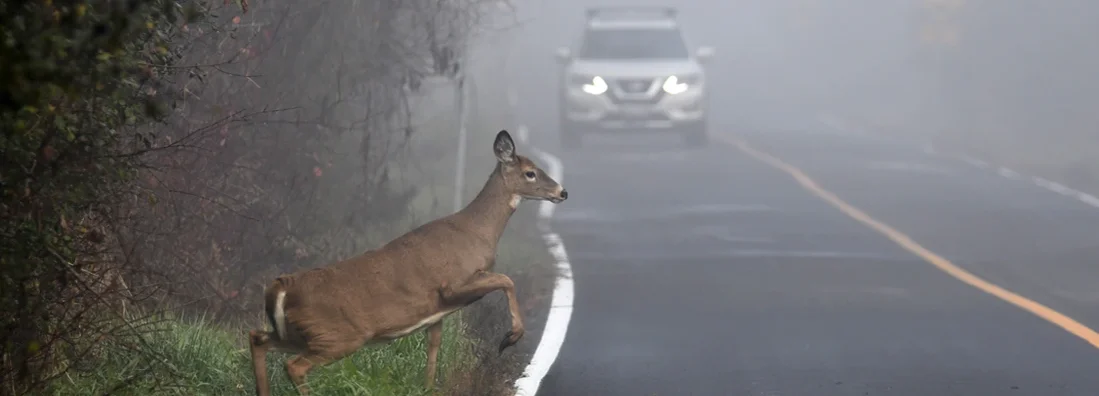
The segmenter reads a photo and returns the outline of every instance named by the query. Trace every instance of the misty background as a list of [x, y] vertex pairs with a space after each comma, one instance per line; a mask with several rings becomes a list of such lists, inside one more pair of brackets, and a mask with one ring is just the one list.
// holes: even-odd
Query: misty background
[[990, 160], [1028, 169], [1065, 182], [1095, 186], [1099, 180], [1092, 156], [1096, 146], [1096, 106], [1099, 102], [1099, 80], [1094, 77], [1097, 64], [1098, 3], [1088, 1], [962, 0], [602, 1], [520, 1], [517, 6], [521, 32], [513, 35], [509, 58], [512, 81], [520, 98], [520, 117], [526, 122], [552, 130], [536, 132], [551, 135], [556, 127], [556, 87], [559, 70], [552, 53], [559, 46], [574, 45], [584, 23], [584, 7], [604, 5], [675, 5], [693, 51], [702, 45], [715, 47], [716, 55], [707, 66], [715, 133], [772, 130], [821, 130], [820, 118], [842, 118], [849, 129], [937, 144], [942, 149], [958, 149]]
[[[966, 153], [1098, 193], [1097, 139], [1099, 2], [1080, 0], [769, 0], [643, 1], [516, 0], [512, 1], [375, 0], [303, 2], [252, 0], [248, 2], [147, 0], [127, 2], [53, 1], [1, 9], [0, 24], [13, 43], [0, 48], [0, 117], [4, 134], [0, 144], [0, 234], [3, 238], [0, 310], [13, 313], [0, 319], [0, 395], [30, 393], [72, 373], [69, 389], [109, 389], [117, 385], [160, 386], [179, 372], [217, 372], [218, 378], [191, 378], [220, 392], [249, 382], [243, 353], [220, 359], [220, 367], [192, 356], [220, 356], [239, 347], [239, 326], [258, 324], [263, 286], [278, 274], [329, 263], [377, 246], [418, 224], [452, 211], [456, 173], [465, 172], [461, 197], [472, 198], [492, 167], [489, 143], [496, 131], [529, 124], [533, 143], [555, 151], [559, 72], [553, 50], [574, 44], [583, 27], [585, 7], [603, 5], [676, 6], [691, 49], [712, 45], [717, 54], [707, 65], [713, 133], [857, 133], [895, 138]], [[544, 306], [552, 269], [529, 212], [517, 217], [500, 261], [517, 267], [501, 268], [532, 294], [520, 298]], [[498, 300], [485, 299], [472, 339], [497, 337], [505, 319]], [[194, 325], [141, 313], [199, 313], [217, 326]], [[458, 129], [465, 124], [469, 133], [466, 167], [457, 170]], [[419, 361], [392, 367], [407, 384], [418, 384]], [[485, 384], [515, 374], [515, 365], [482, 372]], [[358, 386], [390, 374], [364, 373], [343, 383]], [[448, 355], [445, 365], [481, 360]], [[142, 341], [147, 334], [159, 334], [158, 344]], [[448, 327], [447, 340], [463, 330]]]

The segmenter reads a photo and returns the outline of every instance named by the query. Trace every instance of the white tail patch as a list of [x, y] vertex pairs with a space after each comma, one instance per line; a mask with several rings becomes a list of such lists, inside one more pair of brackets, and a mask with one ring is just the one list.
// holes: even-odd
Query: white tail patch
[[286, 331], [286, 326], [285, 309], [284, 307], [286, 292], [285, 290], [280, 290], [276, 296], [275, 305], [273, 309], [273, 318], [276, 334], [280, 340], [285, 340], [287, 336]]

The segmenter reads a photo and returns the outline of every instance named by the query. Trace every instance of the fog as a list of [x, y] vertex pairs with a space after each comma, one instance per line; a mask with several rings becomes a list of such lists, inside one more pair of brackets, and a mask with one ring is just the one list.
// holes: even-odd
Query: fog
[[1095, 37], [1099, 28], [1090, 22], [1099, 5], [1083, 0], [1040, 2], [1021, 0], [994, 1], [932, 0], [875, 1], [869, 0], [697, 1], [516, 1], [518, 28], [511, 30], [508, 59], [511, 83], [522, 98], [521, 119], [554, 130], [559, 67], [553, 56], [556, 47], [573, 45], [584, 23], [584, 7], [600, 5], [675, 5], [692, 50], [703, 45], [715, 47], [716, 55], [706, 67], [714, 113], [712, 121], [717, 129], [776, 130], [822, 128], [820, 119], [842, 118], [849, 128], [952, 146], [1028, 166], [1053, 166], [1039, 162], [1055, 153], [1063, 163], [1047, 172], [1065, 172], [1090, 156], [1080, 149], [1094, 146], [1096, 79], [1090, 75], [1096, 66]]
[[[498, 272], [513, 277], [526, 316], [573, 305], [551, 300], [566, 244], [576, 264], [576, 315], [557, 368], [565, 373], [629, 349], [638, 362], [614, 361], [615, 373], [590, 377], [645, 388], [651, 369], [695, 350], [688, 364], [725, 359], [729, 349], [774, 368], [842, 360], [822, 351], [846, 348], [871, 358], [845, 361], [859, 379], [862, 367], [891, 364], [898, 374], [961, 362], [982, 373], [1001, 372], [1002, 356], [1049, 362], [1025, 344], [1053, 339], [1043, 326], [996, 345], [980, 362], [965, 354], [1019, 322], [996, 306], [973, 308], [981, 322], [914, 333], [958, 319], [905, 304], [911, 299], [941, 309], [970, 296], [911, 271], [916, 259], [827, 206], [793, 167], [819, 171], [822, 185], [839, 187], [931, 248], [963, 257], [1012, 289], [1034, 292], [1067, 312], [1095, 312], [1094, 264], [1099, 184], [1099, 77], [1099, 0], [678, 0], [650, 1], [534, 0], [440, 0], [151, 2], [0, 2], [7, 40], [0, 65], [7, 82], [0, 96], [0, 234], [8, 242], [0, 256], [0, 311], [15, 313], [0, 319], [0, 395], [31, 393], [60, 378], [78, 390], [149, 386], [197, 387], [160, 379], [202, 371], [191, 380], [220, 389], [237, 389], [253, 368], [243, 360], [195, 359], [241, 349], [239, 323], [263, 327], [266, 289], [277, 276], [347, 260], [470, 204], [510, 147], [563, 175], [569, 197], [526, 196], [515, 187], [494, 197], [518, 206], [517, 196], [542, 201], [517, 209], [495, 253], [468, 249], [461, 242], [419, 244], [420, 251], [454, 250], [479, 260], [499, 254]], [[559, 95], [564, 84], [558, 48], [576, 48], [590, 6], [673, 6], [691, 52], [710, 46], [715, 55], [704, 64], [708, 109], [700, 113], [692, 95], [659, 112], [681, 114], [689, 139], [710, 135], [692, 150], [660, 145], [618, 156], [600, 156], [642, 139], [628, 130], [591, 151], [560, 148]], [[446, 328], [448, 341], [464, 334], [480, 348], [475, 358], [446, 357], [442, 364], [476, 368], [465, 389], [494, 388], [519, 375], [524, 354], [498, 359], [500, 335], [517, 333], [502, 293], [496, 293], [467, 315], [468, 331]], [[818, 349], [766, 348], [801, 344], [804, 335], [745, 325], [747, 344], [706, 332], [729, 325], [716, 318], [746, 314], [736, 324], [778, 323], [823, 334]], [[729, 138], [752, 136], [795, 166], [784, 168], [731, 146]], [[402, 378], [402, 390], [420, 386], [421, 360], [370, 375], [379, 384]], [[399, 286], [418, 297], [369, 302], [393, 307], [434, 294], [438, 279], [410, 277]], [[847, 315], [848, 328], [803, 313], [903, 301]], [[983, 173], [923, 153], [954, 153], [995, 172]], [[913, 367], [893, 353], [900, 347], [934, 352]], [[1069, 331], [1099, 346], [1097, 332], [1057, 319]], [[208, 318], [207, 324], [157, 319], [163, 311]], [[352, 378], [331, 386], [359, 391], [376, 385]], [[501, 230], [504, 223], [480, 219], [466, 230]], [[171, 342], [198, 333], [225, 343]], [[539, 345], [534, 333], [517, 346], [525, 353]], [[552, 220], [540, 205], [555, 201], [562, 206]], [[700, 342], [672, 352], [656, 349], [681, 342]], [[840, 384], [831, 373], [805, 383]], [[625, 53], [659, 45], [638, 40]], [[381, 360], [360, 353], [358, 366]], [[634, 284], [621, 279], [626, 272], [641, 274]], [[667, 270], [684, 263], [701, 271]], [[133, 348], [151, 343], [180, 349]], [[1010, 303], [1035, 312], [1017, 296]], [[531, 169], [515, 179], [537, 180]], [[496, 134], [506, 128], [517, 143]]]

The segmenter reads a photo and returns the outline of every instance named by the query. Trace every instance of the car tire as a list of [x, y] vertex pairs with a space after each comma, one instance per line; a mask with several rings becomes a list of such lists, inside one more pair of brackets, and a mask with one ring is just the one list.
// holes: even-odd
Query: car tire
[[708, 124], [704, 119], [686, 126], [683, 132], [683, 139], [686, 146], [690, 148], [703, 148], [709, 145], [709, 137]]

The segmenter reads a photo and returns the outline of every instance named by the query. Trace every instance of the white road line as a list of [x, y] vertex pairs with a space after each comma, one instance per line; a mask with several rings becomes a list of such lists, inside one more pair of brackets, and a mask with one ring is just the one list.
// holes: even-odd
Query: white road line
[[1008, 168], [1002, 166], [997, 169], [998, 174], [1005, 178], [1014, 179], [1020, 179], [1020, 174]]
[[[551, 232], [549, 224], [556, 204], [546, 201], [541, 201], [538, 214], [539, 226], [543, 232], [543, 237], [549, 251], [556, 261], [558, 273], [546, 322], [539, 343], [531, 360], [520, 378], [515, 381], [516, 396], [531, 396], [535, 395], [543, 379], [556, 359], [565, 338], [572, 312], [574, 287], [571, 268], [565, 247], [558, 234]], [[538, 149], [529, 144], [529, 132], [525, 126], [519, 125], [517, 132], [520, 141], [545, 163], [547, 173], [559, 183], [563, 183], [563, 166], [560, 160], [554, 156]]]
[[984, 169], [990, 168], [990, 166], [987, 162], [966, 156], [967, 157], [962, 157], [962, 160], [968, 163], [973, 166]]
[[[946, 156], [958, 159], [980, 169], [993, 170], [1002, 177], [1013, 180], [1029, 180], [1035, 185], [1043, 189], [1062, 195], [1075, 198], [1083, 203], [1093, 207], [1099, 208], [1099, 197], [1077, 190], [1059, 183], [1035, 176], [1026, 177], [1021, 173], [1006, 167], [993, 165], [988, 162], [963, 154]], [[817, 118], [821, 123], [835, 129], [852, 129], [846, 124], [840, 118], [828, 113], [823, 113]], [[924, 146], [924, 152], [930, 155], [936, 155], [943, 154], [936, 151], [931, 144]]]
[[1083, 203], [1093, 207], [1099, 208], [1099, 197], [1083, 192], [1053, 181], [1036, 176], [1024, 177], [1024, 175], [1007, 167], [999, 166], [994, 167], [986, 162], [964, 156], [961, 158], [967, 162], [983, 169], [995, 169], [998, 175], [1008, 179], [1017, 180], [1028, 180], [1036, 186], [1049, 191], [1072, 198], [1075, 198]]
[[1064, 195], [1069, 196], [1073, 195], [1074, 190], [1062, 184], [1038, 177], [1035, 177], [1031, 180], [1036, 184], [1051, 191]]
[[1077, 198], [1083, 202], [1090, 205], [1095, 207], [1099, 207], [1099, 198], [1092, 195], [1081, 192], [1077, 192]]
[[[995, 168], [998, 174], [1005, 178], [1015, 180], [1029, 180], [1035, 185], [1041, 188], [1058, 194], [1077, 199], [1083, 203], [1093, 207], [1099, 208], [1099, 197], [1071, 188], [1062, 184], [1045, 179], [1037, 176], [1025, 177], [1020, 173], [1005, 167], [1000, 166]], [[982, 161], [985, 165], [980, 168], [987, 169], [992, 167]]]

